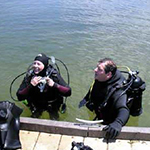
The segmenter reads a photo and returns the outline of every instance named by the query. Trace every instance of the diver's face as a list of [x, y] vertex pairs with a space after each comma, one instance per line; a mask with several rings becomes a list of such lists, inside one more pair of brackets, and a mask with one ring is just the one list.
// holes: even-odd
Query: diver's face
[[105, 73], [104, 67], [105, 69], [105, 64], [103, 63], [98, 63], [96, 68], [94, 69], [95, 75], [95, 80], [97, 80], [101, 82], [107, 81], [112, 75], [111, 76], [111, 72], [107, 73]]
[[41, 62], [37, 60], [35, 62], [34, 60], [33, 66], [33, 70], [35, 74], [39, 74], [44, 68], [44, 64]]

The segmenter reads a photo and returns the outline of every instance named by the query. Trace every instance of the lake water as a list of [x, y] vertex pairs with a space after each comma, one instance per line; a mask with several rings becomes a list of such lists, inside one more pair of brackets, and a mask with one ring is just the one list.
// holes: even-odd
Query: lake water
[[[7, 100], [14, 102], [10, 97], [9, 89], [12, 81], [15, 77], [25, 71], [34, 58], [38, 53], [42, 52], [50, 56], [54, 56], [64, 62], [68, 67], [70, 75], [70, 85], [72, 88], [72, 96], [67, 99], [67, 112], [64, 114], [60, 114], [60, 120], [65, 121], [75, 121], [76, 117], [84, 119], [91, 119], [95, 116], [85, 108], [78, 109], [78, 103], [86, 94], [93, 79], [94, 75], [93, 71], [99, 59], [106, 57], [110, 57], [116, 62], [118, 66], [128, 66], [132, 70], [136, 70], [140, 71], [140, 76], [146, 83], [147, 87], [143, 97], [143, 105], [144, 113], [139, 117], [131, 117], [127, 125], [132, 126], [142, 126], [146, 127], [150, 126], [150, 103], [149, 99], [150, 95], [150, 61], [149, 63], [150, 51], [150, 1], [144, 0], [125, 0], [121, 1], [117, 0], [75, 0], [77, 1], [69, 0], [28, 0], [24, 1], [16, 0], [0, 0], [1, 7], [0, 12], [0, 76], [0, 100]], [[29, 109], [19, 102], [15, 102], [16, 104], [24, 109], [22, 116], [29, 116], [30, 114]], [[22, 79], [22, 76], [13, 84], [13, 97]], [[65, 70], [60, 63], [60, 67], [65, 79]], [[41, 118], [47, 118], [46, 112]]]

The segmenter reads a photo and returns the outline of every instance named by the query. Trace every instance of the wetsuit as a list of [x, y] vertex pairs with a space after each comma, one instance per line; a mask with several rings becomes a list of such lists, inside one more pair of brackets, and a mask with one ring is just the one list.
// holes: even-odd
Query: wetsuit
[[19, 139], [20, 122], [20, 116], [22, 112], [22, 109], [15, 105], [15, 103], [12, 103], [8, 101], [1, 101], [0, 104], [0, 150], [12, 150], [16, 149], [21, 148], [20, 137]]
[[[127, 106], [126, 105], [127, 99], [127, 95], [125, 94], [124, 93], [121, 97], [120, 95], [123, 91], [120, 89], [116, 87], [121, 84], [125, 79], [120, 72], [120, 71], [117, 70], [115, 74], [108, 80], [104, 82], [100, 82], [96, 80], [95, 81], [91, 91], [89, 89], [89, 91], [85, 97], [86, 101], [88, 102], [86, 106], [90, 109], [94, 111], [95, 111], [96, 114], [98, 119], [103, 119], [105, 124], [107, 125], [113, 122], [117, 122], [118, 123], [122, 126], [125, 125], [128, 120], [129, 116], [129, 110]], [[104, 102], [111, 91], [111, 93], [112, 93], [107, 102], [105, 104]], [[116, 90], [113, 89], [115, 88]], [[113, 90], [115, 91], [112, 91]]]
[[[35, 117], [39, 117], [44, 110], [45, 110], [52, 114], [53, 113], [58, 113], [59, 108], [63, 101], [63, 96], [65, 96], [66, 97], [71, 95], [71, 89], [66, 83], [57, 71], [57, 70], [52, 67], [52, 66], [48, 66], [51, 68], [47, 68], [49, 69], [51, 73], [50, 78], [55, 82], [53, 87], [51, 87], [46, 84], [43, 92], [40, 92], [40, 90], [38, 86], [34, 86], [30, 83], [32, 78], [35, 76], [33, 72], [31, 75], [26, 75], [26, 77], [24, 79], [17, 92], [17, 96], [19, 101], [24, 100], [26, 99], [32, 112], [36, 111], [40, 112], [39, 116], [35, 116]], [[45, 69], [38, 75], [36, 76], [40, 76], [45, 77], [46, 75], [46, 71], [48, 69]]]

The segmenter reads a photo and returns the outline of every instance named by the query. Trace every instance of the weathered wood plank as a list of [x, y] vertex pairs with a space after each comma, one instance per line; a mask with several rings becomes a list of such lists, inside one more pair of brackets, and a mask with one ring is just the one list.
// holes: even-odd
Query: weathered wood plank
[[130, 140], [117, 140], [115, 141], [109, 142], [108, 145], [108, 150], [131, 150], [131, 147]]
[[148, 141], [133, 141], [129, 142], [131, 143], [132, 150], [150, 150], [150, 142]]
[[150, 128], [148, 127], [130, 127], [127, 126], [123, 127], [121, 132], [119, 136], [117, 137], [118, 139], [129, 140], [143, 140], [150, 141]]
[[57, 134], [50, 134], [44, 133], [40, 133], [40, 135], [37, 142], [35, 147], [34, 150], [58, 150], [58, 146], [60, 141], [61, 135]]
[[94, 150], [107, 150], [107, 143], [102, 140], [104, 139], [100, 138], [85, 138], [84, 143], [86, 145], [90, 147]]
[[33, 150], [38, 138], [39, 134], [39, 132], [33, 132], [25, 131], [21, 130], [20, 133], [20, 139], [22, 146], [22, 150]]
[[69, 150], [71, 149], [71, 145], [73, 141], [78, 142], [84, 142], [84, 144], [89, 146], [95, 150], [137, 150], [141, 150], [141, 149], [145, 150], [149, 150], [150, 148], [150, 141], [144, 141], [126, 140], [121, 140], [109, 141], [107, 144], [106, 141], [101, 138], [82, 137], [80, 136], [72, 136], [56, 134], [42, 133], [36, 132], [32, 132], [21, 130], [20, 131], [20, 140], [22, 145], [22, 149], [20, 150]]
[[80, 127], [78, 124], [74, 123], [61, 121], [57, 121], [41, 119], [29, 118], [21, 117], [20, 122], [21, 120], [21, 124], [20, 126], [21, 130], [37, 131], [42, 132], [48, 133], [61, 134], [67, 135], [82, 136], [87, 136], [88, 131], [88, 127]]
[[[65, 135], [79, 136], [88, 137], [103, 138], [104, 136], [104, 131], [102, 130], [104, 126], [96, 127], [97, 128], [92, 128], [89, 126], [80, 126], [80, 124], [78, 123], [69, 122], [59, 121], [46, 120], [42, 119], [37, 119], [21, 117], [21, 123], [20, 127], [22, 130], [37, 131], [41, 132], [58, 134]], [[121, 132], [117, 139], [130, 140], [141, 140], [150, 141], [150, 128], [146, 127], [145, 128], [143, 127], [123, 127]]]
[[59, 146], [59, 150], [71, 150], [72, 144], [73, 141], [78, 142], [83, 142], [83, 137], [77, 136], [69, 136], [63, 135], [61, 139], [60, 145]]

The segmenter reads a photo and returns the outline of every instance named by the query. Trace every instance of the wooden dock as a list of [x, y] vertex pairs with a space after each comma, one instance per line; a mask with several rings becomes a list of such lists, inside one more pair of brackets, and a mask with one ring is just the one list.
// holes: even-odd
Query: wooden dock
[[20, 133], [20, 138], [22, 145], [22, 150], [71, 150], [71, 145], [72, 141], [80, 142], [84, 142], [84, 144], [89, 146], [95, 150], [143, 150], [150, 150], [150, 142], [148, 141], [127, 140], [119, 140], [119, 139], [113, 142], [109, 142], [103, 141], [103, 138], [93, 138], [89, 137], [73, 136], [64, 135], [56, 134], [52, 134], [40, 132], [33, 132], [21, 130]]
[[73, 141], [78, 142], [84, 142], [84, 144], [89, 146], [95, 150], [141, 150], [143, 147], [143, 150], [150, 150], [150, 128], [126, 127], [123, 127], [121, 134], [118, 137], [115, 141], [107, 141], [103, 139], [103, 134], [104, 134], [102, 130], [103, 126], [97, 126], [93, 127], [84, 125], [78, 123], [74, 123], [57, 121], [46, 120], [27, 118], [21, 118], [20, 135], [20, 140], [22, 145], [22, 149], [20, 150], [71, 150], [71, 144]]

